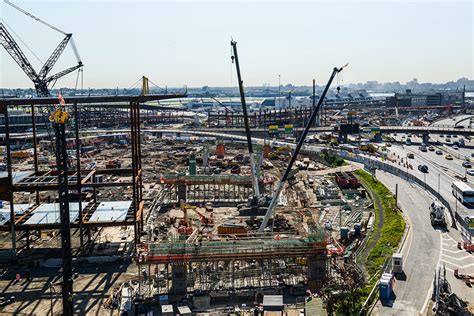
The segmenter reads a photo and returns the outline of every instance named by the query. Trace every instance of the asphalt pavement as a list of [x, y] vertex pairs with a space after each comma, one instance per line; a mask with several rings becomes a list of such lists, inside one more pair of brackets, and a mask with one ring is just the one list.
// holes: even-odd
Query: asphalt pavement
[[[459, 269], [460, 273], [474, 275], [474, 255], [457, 248], [457, 242], [461, 240], [460, 231], [448, 227], [444, 229], [431, 227], [429, 212], [429, 206], [434, 198], [419, 186], [388, 173], [381, 171], [377, 171], [376, 177], [385, 184], [393, 193], [398, 183], [398, 202], [410, 227], [409, 232], [402, 249], [404, 263], [403, 274], [398, 276], [394, 286], [394, 294], [392, 300], [385, 302], [379, 301], [373, 312], [376, 315], [415, 315], [424, 314], [429, 311], [433, 277], [436, 269], [442, 266], [446, 266], [447, 277], [453, 291], [463, 299], [474, 304], [474, 291], [454, 276], [454, 269]], [[445, 218], [449, 218], [448, 213]]]
[[433, 278], [433, 275], [439, 260], [441, 247], [440, 238], [441, 232], [435, 229], [431, 226], [429, 214], [429, 206], [433, 200], [425, 191], [415, 185], [388, 173], [377, 171], [376, 177], [381, 181], [394, 193], [396, 184], [398, 184], [398, 202], [402, 209], [409, 225], [410, 229], [402, 250], [404, 263], [403, 274], [397, 276], [397, 280], [394, 287], [394, 295], [393, 300], [378, 303], [374, 311], [374, 315], [416, 315], [426, 307], [427, 302]]

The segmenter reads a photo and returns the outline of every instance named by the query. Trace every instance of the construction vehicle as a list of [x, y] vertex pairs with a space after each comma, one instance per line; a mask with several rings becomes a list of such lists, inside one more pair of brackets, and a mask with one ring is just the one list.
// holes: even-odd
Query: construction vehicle
[[431, 225], [434, 226], [446, 226], [445, 213], [445, 209], [443, 205], [438, 201], [433, 201], [435, 202], [432, 202], [429, 209], [430, 209], [430, 215]]
[[121, 168], [121, 164], [120, 160], [116, 159], [112, 160], [107, 161], [106, 165], [106, 169], [117, 169]]
[[188, 215], [187, 211], [190, 209], [194, 211], [200, 218], [201, 223], [205, 226], [212, 226], [214, 223], [213, 219], [209, 217], [207, 217], [198, 211], [197, 212], [197, 208], [195, 205], [191, 205], [182, 201], [181, 201], [180, 205], [180, 209], [183, 211], [184, 215], [183, 219], [180, 221], [180, 225], [185, 226], [190, 226]]
[[254, 193], [247, 203], [237, 205], [237, 209], [245, 213], [256, 211], [264, 211], [268, 207], [270, 200], [268, 197], [260, 194], [255, 156], [254, 154], [247, 110], [245, 97], [243, 83], [241, 76], [240, 68], [237, 50], [237, 42], [231, 39], [231, 44], [233, 51], [233, 55], [231, 56], [232, 62], [235, 62], [238, 80], [240, 96], [242, 106], [245, 130], [248, 149], [251, 167], [252, 183]]
[[304, 143], [306, 137], [310, 129], [314, 122], [325, 97], [330, 86], [335, 76], [343, 70], [348, 64], [347, 64], [339, 68], [335, 67], [321, 95], [317, 105], [314, 109], [306, 126], [302, 134], [299, 139], [295, 149], [294, 150], [286, 169], [276, 188], [264, 217], [258, 231], [261, 235], [264, 232], [270, 219], [273, 215], [273, 211], [275, 207], [280, 194], [283, 189], [284, 185], [288, 178], [292, 169], [293, 165], [297, 158], [299, 152]]
[[11, 157], [14, 158], [22, 159], [23, 158], [27, 158], [31, 157], [31, 153], [27, 151], [15, 151], [11, 153]]

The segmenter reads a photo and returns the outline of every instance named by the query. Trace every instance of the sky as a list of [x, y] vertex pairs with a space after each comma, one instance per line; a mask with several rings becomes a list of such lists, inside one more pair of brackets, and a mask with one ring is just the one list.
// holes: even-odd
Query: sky
[[[36, 16], [73, 35], [84, 66], [84, 88], [129, 88], [144, 74], [157, 85], [171, 87], [236, 86], [235, 65], [231, 64], [230, 38], [236, 39], [244, 85], [253, 86], [266, 84], [277, 85], [280, 74], [282, 84], [311, 85], [313, 77], [318, 85], [326, 82], [333, 67], [349, 63], [341, 79], [345, 83], [355, 83], [376, 80], [380, 82], [406, 82], [414, 78], [421, 82], [445, 82], [464, 77], [474, 80], [474, 1], [304, 1], [274, 2], [270, 1], [174, 2], [152, 1], [11, 1]], [[0, 6], [0, 17], [37, 71], [64, 36], [28, 17], [2, 2]], [[0, 88], [33, 87], [32, 83], [4, 49], [0, 49]], [[78, 63], [69, 46], [60, 58], [52, 72], [58, 72]], [[74, 87], [77, 75], [73, 73], [58, 81], [55, 87]]]

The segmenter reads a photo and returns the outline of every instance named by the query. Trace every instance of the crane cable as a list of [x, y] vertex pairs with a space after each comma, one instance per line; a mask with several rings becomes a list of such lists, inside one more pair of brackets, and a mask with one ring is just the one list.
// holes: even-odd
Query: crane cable
[[43, 66], [44, 64], [44, 63], [34, 52], [21, 38], [5, 20], [0, 18], [0, 19], [4, 25], [5, 24], [8, 27], [9, 31], [13, 33], [18, 39], [32, 54]]
[[[67, 33], [56, 27], [42, 20], [34, 15], [30, 13], [18, 6], [14, 4], [8, 0], [4, 0], [5, 3], [9, 5], [28, 16], [35, 20], [52, 29], [64, 35], [69, 35], [69, 33]], [[81, 61], [77, 48], [72, 37], [71, 35], [70, 42], [77, 60], [79, 62]]]
[[167, 92], [167, 89], [164, 89], [159, 86], [152, 81], [152, 80], [148, 78], [148, 81], [158, 88], [162, 90], [163, 91]]
[[39, 22], [64, 35], [68, 35], [69, 34], [52, 25], [44, 21], [33, 15], [16, 5], [10, 2], [10, 0], [4, 0], [5, 3], [13, 7], [26, 15]]

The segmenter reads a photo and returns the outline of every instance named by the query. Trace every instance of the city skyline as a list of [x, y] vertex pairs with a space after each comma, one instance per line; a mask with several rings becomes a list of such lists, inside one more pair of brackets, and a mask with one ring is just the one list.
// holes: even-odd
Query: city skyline
[[[405, 83], [417, 77], [419, 82], [444, 83], [464, 77], [473, 80], [473, 3], [468, 1], [452, 3], [440, 2], [401, 2], [365, 3], [361, 7], [358, 2], [276, 3], [266, 2], [252, 3], [185, 3], [145, 2], [138, 5], [126, 2], [112, 4], [107, 2], [81, 3], [75, 2], [55, 3], [14, 1], [19, 5], [44, 20], [73, 34], [85, 66], [83, 87], [106, 88], [114, 87], [127, 88], [144, 74], [161, 86], [237, 86], [235, 70], [230, 60], [230, 39], [232, 35], [237, 42], [245, 86], [278, 85], [279, 73], [282, 84], [309, 85], [314, 77], [319, 85], [324, 84], [332, 67], [349, 62], [349, 67], [339, 79], [341, 83], [361, 83], [369, 81]], [[41, 60], [45, 60], [63, 37], [1, 2], [1, 17], [16, 39], [21, 38]], [[2, 49], [0, 88], [30, 88], [32, 83], [6, 52]], [[72, 50], [68, 47], [53, 72], [72, 66], [76, 63]], [[56, 87], [73, 87], [77, 78], [75, 72], [57, 83]], [[21, 47], [37, 70], [41, 64], [20, 40]]]

